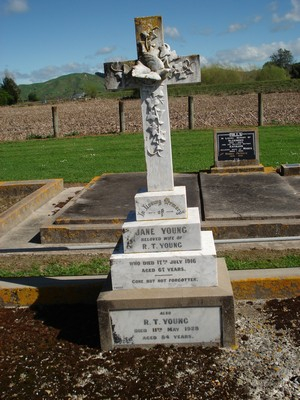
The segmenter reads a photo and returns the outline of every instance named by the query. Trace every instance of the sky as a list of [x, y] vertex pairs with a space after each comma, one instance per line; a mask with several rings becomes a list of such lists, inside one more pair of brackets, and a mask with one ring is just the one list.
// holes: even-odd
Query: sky
[[46, 81], [68, 73], [84, 72], [88, 73], [103, 72], [103, 62], [136, 59], [134, 17], [161, 15], [163, 20], [165, 42], [180, 55], [200, 54], [201, 65], [222, 64], [245, 68], [261, 67], [280, 48], [290, 50], [296, 62], [300, 62], [300, 0], [111, 0], [0, 0], [0, 82], [7, 73], [14, 78], [17, 84], [27, 84]]

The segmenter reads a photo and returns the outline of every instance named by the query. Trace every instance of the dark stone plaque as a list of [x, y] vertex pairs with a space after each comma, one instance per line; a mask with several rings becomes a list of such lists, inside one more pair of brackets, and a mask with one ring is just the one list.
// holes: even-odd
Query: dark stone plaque
[[256, 160], [256, 148], [255, 144], [256, 138], [255, 136], [256, 132], [254, 131], [234, 131], [230, 132], [216, 132], [217, 144], [217, 161], [231, 161], [252, 160]]

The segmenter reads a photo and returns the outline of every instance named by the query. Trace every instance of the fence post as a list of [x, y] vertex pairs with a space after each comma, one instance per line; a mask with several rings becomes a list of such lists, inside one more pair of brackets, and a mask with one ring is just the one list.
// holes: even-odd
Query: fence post
[[193, 96], [188, 96], [188, 112], [189, 128], [190, 130], [194, 129], [194, 100]]
[[57, 137], [59, 134], [58, 116], [57, 106], [52, 106], [52, 115], [53, 129], [54, 137]]
[[264, 124], [263, 106], [263, 98], [262, 93], [258, 93], [258, 126], [263, 126]]
[[119, 121], [120, 129], [120, 133], [125, 131], [125, 120], [124, 107], [124, 103], [123, 101], [119, 101]]

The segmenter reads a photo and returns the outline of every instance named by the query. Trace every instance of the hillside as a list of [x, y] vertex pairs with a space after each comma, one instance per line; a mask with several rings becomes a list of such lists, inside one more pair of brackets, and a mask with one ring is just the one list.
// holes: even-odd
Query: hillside
[[[94, 75], [86, 73], [76, 73], [65, 75], [45, 82], [27, 85], [19, 85], [21, 92], [21, 101], [27, 101], [29, 93], [35, 93], [39, 101], [52, 100], [69, 100], [75, 95], [81, 95], [84, 91], [89, 97], [120, 98], [130, 98], [139, 97], [138, 91], [129, 89], [121, 91], [106, 91], [104, 84], [104, 74], [98, 73]], [[287, 79], [275, 81], [274, 80], [266, 81], [248, 81], [237, 83], [224, 83], [216, 84], [201, 82], [203, 83], [176, 85], [170, 85], [168, 89], [169, 96], [184, 96], [201, 94], [218, 95], [228, 94], [227, 95], [254, 93], [269, 93], [300, 92], [300, 79]]]
[[26, 85], [19, 85], [21, 92], [21, 100], [24, 101], [28, 100], [28, 95], [31, 93], [35, 93], [37, 97], [40, 101], [48, 100], [67, 99], [73, 98], [72, 96], [80, 94], [84, 92], [88, 94], [93, 93], [98, 95], [104, 91], [104, 77], [100, 74], [94, 75], [86, 73], [76, 73], [72, 74], [66, 75], [45, 82]]

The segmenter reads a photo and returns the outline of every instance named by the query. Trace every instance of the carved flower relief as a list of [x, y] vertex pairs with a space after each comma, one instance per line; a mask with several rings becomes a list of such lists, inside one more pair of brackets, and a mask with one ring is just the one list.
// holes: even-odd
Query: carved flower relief
[[154, 92], [145, 100], [147, 109], [146, 114], [146, 131], [148, 132], [150, 140], [150, 146], [147, 150], [147, 153], [151, 156], [157, 155], [161, 157], [164, 149], [165, 135], [166, 131], [162, 129], [163, 122], [162, 117], [165, 111], [163, 107], [160, 106], [164, 104], [164, 96], [163, 92], [160, 88], [158, 91]]
[[178, 80], [186, 79], [188, 76], [189, 75], [193, 74], [194, 72], [192, 68], [192, 64], [187, 58], [182, 61], [177, 62], [172, 65], [172, 75]]
[[160, 81], [161, 79], [160, 75], [157, 72], [153, 71], [149, 68], [139, 61], [137, 61], [137, 63], [132, 69], [132, 77], [134, 78], [143, 80], [148, 81], [154, 81], [152, 82]]

